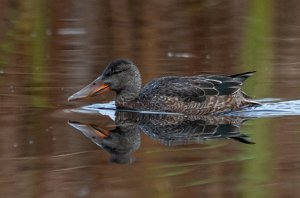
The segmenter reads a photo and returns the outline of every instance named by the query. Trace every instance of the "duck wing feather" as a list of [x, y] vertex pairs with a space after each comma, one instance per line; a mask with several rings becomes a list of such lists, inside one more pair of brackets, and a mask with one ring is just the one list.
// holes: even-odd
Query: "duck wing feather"
[[171, 77], [164, 77], [156, 79], [146, 84], [141, 92], [140, 97], [145, 99], [151, 97], [158, 96], [162, 96], [175, 97], [182, 101], [187, 102], [195, 101], [196, 102], [202, 102], [206, 100], [206, 96], [218, 96], [231, 95], [241, 90], [241, 87], [244, 81], [255, 72], [247, 72], [245, 73], [228, 76], [212, 75], [201, 75], [189, 77], [179, 77], [175, 76]]

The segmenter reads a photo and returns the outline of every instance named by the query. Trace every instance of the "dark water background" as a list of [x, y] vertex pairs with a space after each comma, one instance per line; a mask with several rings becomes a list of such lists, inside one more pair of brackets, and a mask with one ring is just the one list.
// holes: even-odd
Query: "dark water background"
[[140, 68], [144, 83], [156, 77], [167, 75], [189, 75], [205, 73], [228, 74], [257, 70], [256, 74], [248, 80], [244, 87], [248, 94], [257, 98], [282, 98], [286, 100], [300, 99], [300, 2], [296, 0], [277, 0], [229, 1], [219, 0], [187, 1], [183, 0], [145, 1], [130, 0], [126, 1], [67, 0], [63, 1], [27, 0], [1, 0], [0, 9], [0, 144], [0, 197], [195, 197], [298, 197], [300, 190], [300, 131], [299, 116], [282, 116], [274, 118], [263, 118], [250, 120], [242, 125], [241, 131], [250, 136], [256, 144], [252, 145], [244, 144], [231, 140], [216, 140], [203, 143], [177, 146], [166, 146], [142, 133], [140, 148], [132, 154], [136, 160], [131, 164], [117, 164], [108, 162], [109, 154], [93, 143], [77, 130], [68, 125], [68, 120], [79, 120], [88, 122], [100, 120], [110, 128], [111, 124], [110, 118], [69, 112], [69, 109], [95, 102], [109, 102], [113, 97], [112, 93], [81, 103], [68, 103], [67, 98], [99, 75], [111, 60], [122, 57], [133, 60]]

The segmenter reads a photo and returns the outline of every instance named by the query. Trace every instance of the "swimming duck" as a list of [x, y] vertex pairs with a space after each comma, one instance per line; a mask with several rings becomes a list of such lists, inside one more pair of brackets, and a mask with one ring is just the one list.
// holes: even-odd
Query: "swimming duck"
[[255, 71], [232, 75], [199, 75], [186, 77], [170, 76], [158, 78], [151, 81], [142, 88], [142, 82], [140, 73], [136, 65], [132, 61], [120, 59], [110, 63], [99, 77], [88, 85], [68, 98], [69, 101], [77, 100], [98, 95], [110, 90], [116, 92], [116, 97], [115, 102], [117, 108], [121, 108], [152, 111], [180, 113], [188, 115], [203, 115], [219, 113], [238, 109], [260, 104], [244, 93], [241, 89], [243, 82], [249, 77], [253, 75]]

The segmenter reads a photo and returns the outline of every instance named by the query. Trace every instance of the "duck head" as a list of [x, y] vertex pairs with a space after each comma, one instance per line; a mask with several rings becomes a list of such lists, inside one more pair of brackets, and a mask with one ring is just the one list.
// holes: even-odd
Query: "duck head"
[[127, 60], [119, 59], [121, 60], [116, 60], [110, 63], [103, 72], [101, 76], [100, 76], [88, 85], [77, 92], [68, 98], [68, 101], [73, 101], [95, 96], [103, 93], [110, 90], [115, 91], [117, 95], [116, 102], [127, 102], [135, 99], [139, 94], [141, 87], [141, 78], [139, 70], [133, 62]]

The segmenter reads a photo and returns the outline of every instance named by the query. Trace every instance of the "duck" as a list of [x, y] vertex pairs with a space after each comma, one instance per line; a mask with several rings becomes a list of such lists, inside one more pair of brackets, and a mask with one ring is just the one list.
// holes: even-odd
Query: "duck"
[[108, 91], [112, 91], [116, 92], [115, 103], [117, 109], [127, 109], [132, 110], [176, 113], [188, 115], [206, 115], [217, 114], [230, 111], [235, 111], [247, 107], [255, 106], [260, 104], [242, 90], [242, 86], [245, 80], [253, 75], [255, 71], [248, 72], [231, 75], [211, 75], [177, 76], [168, 76], [156, 78], [142, 87], [142, 81], [140, 72], [137, 66], [132, 61], [124, 59], [117, 59], [108, 64], [100, 76], [83, 88], [69, 97], [68, 102], [84, 99], [102, 94]]

